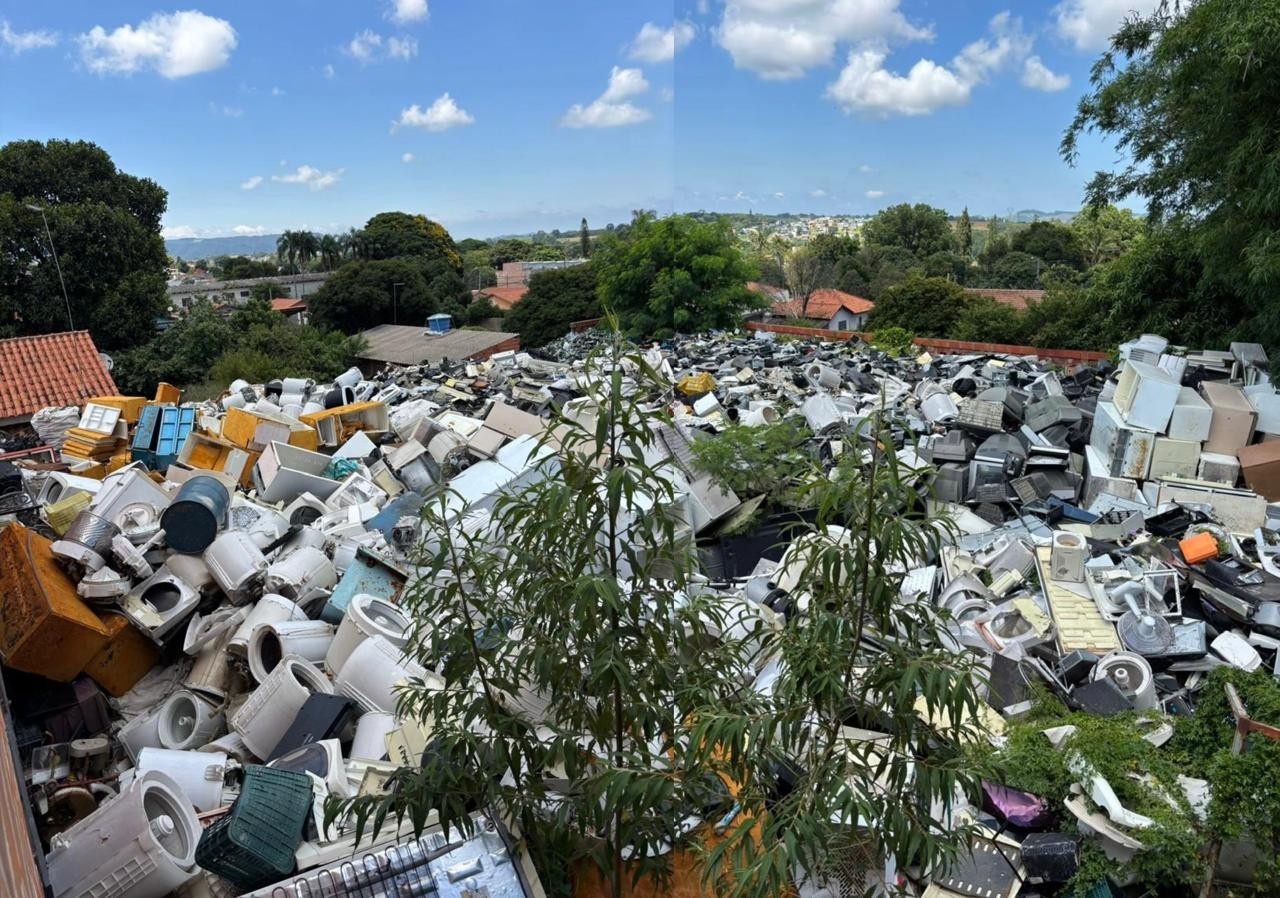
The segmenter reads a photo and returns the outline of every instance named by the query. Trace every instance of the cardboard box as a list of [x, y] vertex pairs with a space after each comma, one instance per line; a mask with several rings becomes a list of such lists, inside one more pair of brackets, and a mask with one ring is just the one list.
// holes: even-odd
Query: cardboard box
[[1244, 447], [1238, 450], [1237, 455], [1246, 484], [1269, 501], [1280, 499], [1280, 443], [1275, 441]]
[[1147, 478], [1156, 435], [1154, 431], [1134, 427], [1126, 423], [1115, 405], [1108, 402], [1099, 402], [1096, 409], [1089, 446], [1097, 450], [1105, 463], [1105, 472], [1111, 476], [1140, 480]]
[[1113, 403], [1128, 424], [1134, 427], [1159, 432], [1165, 431], [1178, 400], [1181, 388], [1180, 383], [1167, 372], [1156, 366], [1131, 359], [1123, 363], [1118, 380]]
[[1167, 435], [1174, 439], [1201, 442], [1208, 439], [1212, 420], [1212, 409], [1193, 388], [1181, 387], [1167, 430]]
[[1192, 479], [1197, 476], [1201, 455], [1200, 443], [1195, 441], [1179, 440], [1164, 436], [1160, 436], [1155, 439], [1148, 476], [1153, 479], [1165, 476]]
[[1257, 414], [1245, 395], [1238, 387], [1221, 381], [1204, 381], [1200, 387], [1201, 395], [1212, 409], [1213, 413], [1209, 436], [1204, 447], [1205, 451], [1232, 454], [1250, 443], [1255, 429]]

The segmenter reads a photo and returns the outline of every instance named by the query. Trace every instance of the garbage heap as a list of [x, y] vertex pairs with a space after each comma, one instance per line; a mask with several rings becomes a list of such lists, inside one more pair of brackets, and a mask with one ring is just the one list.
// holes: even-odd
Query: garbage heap
[[[0, 461], [0, 648], [16, 752], [54, 896], [397, 894], [541, 894], [536, 872], [511, 848], [500, 822], [479, 818], [481, 834], [460, 844], [434, 832], [415, 840], [390, 823], [357, 850], [351, 824], [322, 827], [324, 799], [376, 793], [399, 763], [422, 756], [422, 728], [396, 716], [396, 684], [428, 673], [403, 653], [409, 621], [397, 601], [416, 576], [410, 560], [424, 500], [445, 485], [474, 508], [537, 477], [552, 414], [581, 412], [587, 356], [602, 337], [572, 334], [538, 354], [502, 353], [485, 362], [390, 368], [368, 379], [354, 368], [327, 385], [293, 378], [255, 386], [237, 380], [218, 401], [185, 405], [167, 384], [152, 398], [109, 396], [38, 416], [59, 460]], [[1109, 781], [1087, 750], [1084, 724], [1039, 725], [1046, 694], [1079, 718], [1124, 721], [1156, 752], [1219, 686], [1214, 670], [1280, 673], [1280, 401], [1260, 346], [1234, 343], [1228, 352], [1188, 352], [1149, 334], [1121, 347], [1119, 361], [1068, 371], [1035, 358], [994, 355], [894, 358], [857, 343], [814, 343], [757, 335], [704, 334], [648, 347], [646, 357], [670, 384], [660, 399], [674, 416], [662, 433], [706, 582], [780, 614], [787, 612], [785, 523], [804, 510], [781, 509], [697, 470], [688, 447], [733, 429], [795, 421], [801, 450], [831, 465], [831, 445], [881, 408], [897, 422], [895, 452], [930, 469], [920, 497], [958, 528], [937, 557], [902, 576], [902, 592], [928, 596], [950, 616], [955, 649], [987, 659], [990, 751], [1008, 754], [1026, 743], [1027, 727], [1072, 783], [1064, 796], [1040, 795], [1014, 781], [991, 784], [982, 807], [969, 808], [989, 834], [959, 868], [931, 875], [930, 898], [1054, 894], [1099, 852], [1117, 870], [1143, 857], [1154, 820], [1121, 802], [1134, 785]], [[1251, 883], [1261, 850], [1246, 833], [1211, 850], [1218, 881]], [[1184, 775], [1181, 795], [1162, 798], [1204, 817], [1213, 784]], [[1280, 735], [1261, 720], [1238, 748]], [[801, 876], [803, 894], [824, 894], [822, 884]]]

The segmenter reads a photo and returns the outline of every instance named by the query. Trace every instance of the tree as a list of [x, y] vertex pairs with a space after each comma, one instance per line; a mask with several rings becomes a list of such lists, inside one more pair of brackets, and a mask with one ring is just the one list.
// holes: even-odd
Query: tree
[[360, 821], [378, 820], [381, 813], [402, 814], [419, 828], [433, 810], [447, 830], [471, 832], [471, 808], [484, 807], [517, 824], [532, 841], [566, 846], [556, 873], [596, 874], [614, 898], [621, 897], [624, 879], [661, 878], [670, 868], [671, 848], [681, 843], [680, 822], [689, 811], [722, 813], [734, 803], [711, 764], [696, 756], [685, 729], [699, 711], [740, 688], [746, 647], [722, 636], [734, 606], [691, 584], [693, 542], [682, 538], [670, 462], [657, 449], [658, 413], [644, 410], [657, 378], [641, 357], [625, 357], [642, 390], [623, 389], [622, 342], [615, 338], [605, 356], [591, 361], [589, 418], [557, 417], [559, 461], [498, 498], [488, 517], [499, 540], [458, 525], [457, 496], [444, 489], [424, 505], [418, 581], [400, 600], [414, 622], [405, 650], [424, 667], [439, 671], [409, 684], [401, 693], [398, 713], [430, 724], [432, 762], [397, 769], [387, 792], [329, 806], [329, 819], [348, 809]]
[[922, 268], [925, 275], [931, 277], [940, 277], [948, 279], [962, 285], [966, 283], [969, 274], [970, 266], [968, 257], [959, 253], [948, 251], [942, 251], [932, 254], [922, 260]]
[[530, 278], [528, 291], [504, 319], [504, 328], [519, 334], [523, 348], [536, 348], [568, 333], [572, 322], [600, 318], [602, 313], [597, 294], [597, 280], [595, 263], [589, 262], [564, 269], [555, 269], [536, 273]]
[[809, 242], [808, 249], [821, 260], [835, 267], [843, 259], [855, 257], [859, 249], [859, 243], [856, 237], [847, 235], [843, 236], [832, 234], [820, 234]]
[[1034, 221], [1027, 228], [1014, 233], [1009, 245], [1013, 251], [1029, 254], [1038, 258], [1048, 265], [1061, 264], [1076, 268], [1083, 268], [1083, 255], [1074, 231], [1067, 226], [1055, 221], [1042, 221]]
[[952, 282], [939, 278], [928, 278], [912, 275], [902, 283], [886, 290], [876, 299], [876, 306], [869, 318], [867, 328], [872, 331], [893, 327], [901, 327], [917, 335], [946, 338], [951, 336], [956, 324], [968, 301], [964, 290]]
[[308, 267], [311, 261], [316, 257], [320, 250], [320, 241], [316, 234], [310, 231], [303, 230], [294, 232], [294, 239], [296, 243], [295, 254], [298, 267], [304, 268]]
[[[1273, 300], [1280, 279], [1280, 208], [1275, 173], [1280, 165], [1280, 146], [1275, 142], [1274, 98], [1280, 88], [1280, 44], [1274, 35], [1280, 0], [1236, 4], [1227, 0], [1201, 0], [1195, 3], [1161, 4], [1147, 16], [1133, 16], [1121, 26], [1094, 67], [1089, 91], [1080, 101], [1075, 119], [1062, 137], [1063, 158], [1074, 165], [1082, 135], [1097, 131], [1112, 139], [1125, 161], [1114, 170], [1097, 172], [1088, 184], [1086, 200], [1096, 206], [1135, 196], [1144, 199], [1150, 228], [1176, 225], [1174, 240], [1191, 252], [1216, 292], [1227, 292], [1229, 306], [1213, 312], [1230, 316], [1251, 339], [1264, 343], [1276, 358], [1280, 345], [1280, 308]], [[1176, 332], [1180, 342], [1194, 339], [1186, 332]]]
[[647, 213], [636, 216], [624, 236], [605, 240], [595, 249], [600, 299], [606, 309], [616, 312], [628, 332], [640, 335], [697, 331], [738, 326], [745, 311], [763, 306], [763, 300], [744, 285], [758, 274], [743, 256], [727, 222], [701, 223], [680, 214], [657, 221]]
[[[89, 328], [100, 349], [113, 351], [146, 342], [155, 332], [155, 321], [169, 310], [165, 279], [167, 256], [158, 228], [168, 200], [165, 191], [152, 181], [120, 172], [106, 152], [90, 142], [57, 140], [45, 141], [15, 141], [0, 148], [0, 335], [11, 336]], [[54, 251], [61, 266], [61, 279], [54, 261]]]
[[530, 242], [513, 238], [504, 238], [494, 242], [491, 251], [491, 263], [494, 268], [501, 268], [506, 262], [532, 260], [534, 249]]
[[[966, 304], [958, 317], [950, 335], [952, 339], [985, 342], [1023, 344], [1026, 339], [1027, 323], [1024, 315], [1017, 310], [990, 297], [977, 295], [967, 297]], [[1060, 347], [1056, 344], [1032, 344]]]
[[269, 260], [254, 259], [242, 256], [224, 256], [216, 260], [216, 273], [218, 278], [226, 280], [248, 279], [277, 276], [280, 272], [279, 268], [275, 263]]
[[215, 359], [234, 346], [236, 335], [228, 320], [223, 317], [206, 301], [196, 301], [185, 315], [171, 327], [154, 335], [150, 341], [117, 354], [114, 359], [113, 377], [121, 390], [131, 395], [152, 395], [157, 384], [162, 381], [180, 385], [204, 382]]
[[1083, 261], [1086, 267], [1091, 267], [1122, 255], [1140, 238], [1143, 230], [1143, 223], [1129, 210], [1107, 205], [1103, 206], [1087, 206], [1071, 221], [1071, 228], [1081, 249]]
[[586, 259], [590, 257], [591, 253], [591, 238], [587, 220], [584, 216], [581, 221], [579, 236], [579, 249], [581, 258]]
[[1049, 267], [1039, 258], [1023, 252], [1012, 251], [1001, 256], [991, 268], [985, 278], [986, 286], [1013, 289], [1037, 289], [1040, 285], [1040, 274]]
[[325, 234], [319, 240], [319, 251], [321, 266], [324, 271], [333, 271], [341, 264], [343, 252], [340, 238], [331, 234]]
[[793, 251], [787, 259], [785, 271], [786, 285], [792, 298], [799, 301], [802, 309], [806, 307], [810, 296], [816, 290], [833, 286], [835, 281], [835, 267], [809, 248], [800, 248]]
[[373, 216], [363, 228], [363, 241], [366, 245], [364, 258], [379, 260], [403, 257], [416, 257], [427, 261], [442, 260], [460, 274], [462, 270], [462, 260], [450, 235], [444, 227], [420, 214], [413, 215], [402, 212], [386, 212]]
[[463, 252], [463, 280], [469, 289], [481, 289], [488, 287], [496, 286], [496, 274], [492, 266], [490, 251], [486, 243], [482, 248], [472, 248]]
[[[439, 309], [438, 294], [433, 291], [433, 281], [452, 274], [461, 289], [460, 277], [444, 262], [431, 280], [422, 266], [409, 259], [385, 259], [381, 260], [348, 262], [332, 275], [317, 292], [307, 299], [310, 321], [317, 327], [353, 334], [383, 323], [395, 323], [425, 326], [426, 317]], [[448, 295], [456, 301], [460, 289]]]
[[971, 257], [973, 248], [973, 234], [972, 223], [966, 206], [962, 211], [958, 224], [957, 232], [957, 237], [959, 245], [959, 251], [967, 258]]
[[939, 251], [951, 251], [955, 249], [956, 241], [945, 211], [925, 204], [900, 204], [884, 209], [864, 225], [862, 232], [865, 243], [886, 247], [901, 247], [917, 257], [922, 258]]

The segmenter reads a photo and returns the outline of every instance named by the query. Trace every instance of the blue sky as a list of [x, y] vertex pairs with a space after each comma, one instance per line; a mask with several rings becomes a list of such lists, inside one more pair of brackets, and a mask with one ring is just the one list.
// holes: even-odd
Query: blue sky
[[425, 212], [461, 237], [575, 226], [584, 214], [595, 224], [626, 220], [634, 208], [862, 213], [907, 200], [1000, 215], [1020, 208], [1074, 209], [1092, 169], [1111, 166], [1114, 153], [1089, 142], [1077, 170], [1061, 162], [1056, 147], [1105, 38], [1130, 8], [1149, 8], [1155, 0], [1054, 0], [1016, 3], [975, 0], [543, 0], [195, 0], [186, 8], [134, 2], [0, 0], [0, 139], [64, 137], [96, 141], [128, 172], [153, 178], [169, 191], [166, 234], [197, 236], [290, 229], [343, 230], [387, 209]]

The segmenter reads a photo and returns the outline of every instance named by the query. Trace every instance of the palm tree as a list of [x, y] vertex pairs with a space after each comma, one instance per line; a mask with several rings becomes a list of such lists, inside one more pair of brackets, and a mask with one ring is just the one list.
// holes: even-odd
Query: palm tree
[[298, 262], [301, 267], [306, 267], [319, 252], [320, 248], [320, 241], [312, 231], [299, 231], [294, 234], [296, 242], [296, 254]]
[[324, 270], [331, 271], [337, 268], [341, 261], [343, 249], [341, 239], [331, 234], [324, 234], [319, 241], [319, 252], [322, 266]]
[[297, 245], [295, 231], [286, 230], [277, 238], [277, 258], [283, 264], [287, 264], [296, 274]]

